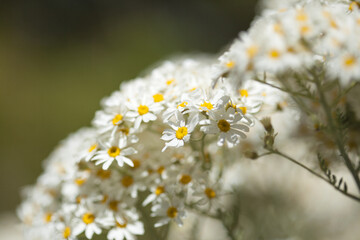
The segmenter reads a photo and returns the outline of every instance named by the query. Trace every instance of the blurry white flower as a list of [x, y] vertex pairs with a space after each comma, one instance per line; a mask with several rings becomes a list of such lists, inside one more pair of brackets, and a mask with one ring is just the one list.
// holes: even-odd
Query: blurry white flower
[[171, 202], [167, 200], [163, 199], [162, 199], [161, 203], [157, 205], [154, 205], [151, 209], [152, 213], [151, 216], [157, 216], [162, 218], [155, 224], [155, 227], [160, 227], [164, 225], [169, 223], [170, 221], [174, 221], [180, 226], [184, 225], [183, 224], [182, 218], [186, 217], [186, 212], [184, 211], [184, 207], [180, 200], [176, 199], [175, 199]]
[[199, 123], [203, 126], [199, 129], [206, 134], [215, 134], [219, 135], [217, 143], [221, 147], [226, 141], [230, 148], [239, 143], [239, 138], [246, 138], [246, 134], [244, 132], [249, 132], [249, 127], [245, 124], [239, 121], [242, 119], [242, 115], [236, 112], [234, 108], [230, 107], [227, 110], [223, 109], [217, 111], [213, 111], [209, 113], [210, 119], [203, 120]]

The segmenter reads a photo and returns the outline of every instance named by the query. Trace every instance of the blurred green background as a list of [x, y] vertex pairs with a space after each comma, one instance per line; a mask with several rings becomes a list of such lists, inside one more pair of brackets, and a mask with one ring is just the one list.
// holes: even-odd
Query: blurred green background
[[0, 9], [0, 157], [0, 212], [14, 210], [20, 201], [19, 192], [22, 186], [34, 183], [42, 168], [41, 164], [58, 142], [72, 132], [83, 126], [88, 126], [102, 98], [118, 88], [121, 81], [134, 78], [147, 67], [167, 57], [179, 54], [204, 52], [209, 53], [217, 53], [233, 40], [240, 30], [246, 30], [254, 16], [256, 0], [211, 0], [173, 1], [149, 0], [145, 1], [97, 0], [51, 0], [29, 1], [3, 0]]

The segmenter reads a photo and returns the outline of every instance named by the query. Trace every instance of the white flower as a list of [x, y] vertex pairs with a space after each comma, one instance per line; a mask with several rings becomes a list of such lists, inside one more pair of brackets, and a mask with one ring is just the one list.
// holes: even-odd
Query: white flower
[[115, 109], [113, 108], [112, 107], [111, 111], [97, 111], [95, 115], [95, 117], [92, 123], [97, 128], [98, 128], [99, 133], [102, 134], [107, 132], [111, 132], [112, 137], [115, 133], [121, 126], [125, 119], [126, 113], [126, 109], [124, 105], [119, 105], [121, 106]]
[[73, 230], [73, 234], [77, 236], [84, 232], [85, 232], [85, 236], [89, 239], [92, 239], [93, 235], [96, 234], [98, 235], [102, 233], [102, 228], [105, 227], [109, 226], [111, 223], [111, 216], [105, 212], [98, 206], [91, 204], [90, 205], [86, 207], [81, 205], [76, 215], [79, 216], [79, 221], [74, 226]]
[[157, 118], [156, 114], [160, 112], [163, 108], [162, 105], [156, 102], [154, 104], [153, 99], [145, 97], [142, 97], [141, 101], [131, 101], [126, 103], [126, 104], [130, 111], [126, 113], [126, 117], [129, 117], [130, 121], [134, 121], [134, 128], [137, 129], [140, 127], [141, 122], [147, 123], [150, 121], [155, 121]]
[[93, 143], [89, 145], [89, 148], [84, 150], [82, 153], [80, 158], [78, 159], [81, 160], [90, 161], [93, 156], [97, 153], [98, 147], [98, 143], [94, 142]]
[[163, 134], [161, 138], [161, 139], [165, 141], [170, 141], [166, 143], [165, 142], [165, 147], [161, 151], [165, 151], [167, 147], [176, 147], [176, 148], [184, 146], [184, 143], [189, 141], [191, 132], [193, 131], [196, 126], [197, 122], [197, 118], [192, 118], [190, 122], [186, 124], [184, 117], [178, 110], [175, 114], [176, 118], [176, 123], [172, 122], [168, 122], [168, 123], [172, 129], [170, 129], [164, 130]]
[[236, 145], [239, 141], [239, 137], [246, 138], [246, 134], [244, 132], [249, 132], [249, 127], [240, 121], [243, 117], [238, 113], [236, 113], [234, 108], [230, 107], [226, 111], [223, 109], [216, 111], [210, 112], [209, 115], [210, 119], [203, 120], [199, 123], [202, 125], [206, 125], [200, 128], [200, 130], [207, 134], [218, 134], [219, 136], [217, 144], [221, 147], [226, 141], [230, 147]]
[[143, 201], [142, 206], [147, 206], [149, 203], [154, 202], [162, 195], [165, 191], [166, 190], [164, 185], [159, 184], [156, 186], [154, 186], [150, 188], [151, 193], [147, 196], [145, 200]]
[[151, 208], [152, 214], [150, 215], [154, 217], [157, 216], [162, 218], [153, 226], [158, 227], [159, 227], [169, 223], [169, 222], [173, 220], [174, 221], [180, 226], [184, 225], [183, 224], [182, 218], [186, 218], [186, 213], [184, 209], [183, 203], [178, 199], [175, 199], [171, 202], [167, 200], [163, 199], [160, 204], [156, 205], [155, 205]]
[[144, 233], [144, 227], [142, 222], [138, 221], [138, 216], [135, 212], [127, 211], [121, 216], [117, 215], [116, 217], [115, 215], [115, 227], [111, 229], [108, 233], [107, 238], [110, 240], [133, 240], [137, 238], [133, 235], [143, 235]]
[[132, 160], [125, 156], [127, 156], [132, 155], [138, 153], [135, 149], [131, 147], [127, 147], [126, 138], [122, 137], [119, 137], [117, 144], [115, 139], [113, 144], [109, 143], [111, 142], [106, 142], [104, 145], [105, 149], [103, 150], [98, 151], [94, 157], [93, 156], [92, 160], [96, 161], [96, 165], [103, 164], [102, 168], [105, 170], [109, 168], [113, 161], [116, 160], [119, 166], [122, 167], [124, 166], [124, 163], [132, 167], [134, 166]]
[[198, 205], [198, 207], [203, 208], [208, 210], [213, 209], [219, 209], [221, 208], [220, 197], [223, 195], [221, 191], [221, 186], [219, 182], [214, 184], [211, 184], [212, 181], [208, 179], [208, 180], [203, 182], [202, 184], [198, 184], [194, 194], [194, 196]]
[[334, 78], [338, 77], [342, 86], [348, 86], [351, 80], [360, 80], [360, 60], [359, 53], [358, 55], [355, 51], [351, 53], [349, 52], [344, 52], [335, 57], [331, 58], [327, 67], [328, 71], [328, 77]]
[[205, 112], [206, 113], [219, 109], [225, 106], [229, 101], [229, 96], [225, 94], [226, 93], [222, 90], [202, 89], [197, 89], [189, 95], [190, 99], [191, 99], [189, 107], [188, 106], [189, 110], [185, 111], [185, 113], [194, 113], [199, 114], [199, 119], [203, 118], [202, 117], [201, 113]]

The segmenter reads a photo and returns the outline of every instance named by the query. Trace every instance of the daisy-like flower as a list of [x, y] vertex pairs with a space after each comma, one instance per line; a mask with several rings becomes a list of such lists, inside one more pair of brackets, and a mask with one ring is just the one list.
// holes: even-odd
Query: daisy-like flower
[[123, 168], [124, 164], [125, 163], [133, 168], [134, 164], [130, 158], [126, 157], [127, 156], [132, 155], [138, 153], [135, 149], [131, 147], [127, 147], [127, 145], [126, 138], [120, 136], [118, 141], [117, 143], [114, 139], [113, 142], [115, 143], [108, 142], [104, 144], [105, 149], [103, 150], [98, 151], [92, 160], [96, 161], [96, 165], [103, 164], [102, 169], [107, 170], [110, 166], [114, 160], [116, 160], [119, 166]]
[[224, 109], [220, 109], [217, 111], [210, 112], [209, 115], [210, 119], [207, 119], [200, 121], [200, 124], [203, 125], [200, 130], [207, 134], [218, 134], [219, 137], [217, 142], [218, 146], [222, 146], [226, 141], [230, 148], [231, 147], [239, 143], [239, 137], [246, 138], [246, 134], [244, 132], [249, 132], [249, 128], [245, 123], [241, 122], [242, 116], [238, 113], [236, 113], [234, 108], [230, 107], [226, 110]]
[[137, 212], [131, 211], [125, 211], [124, 214], [115, 216], [115, 227], [111, 229], [108, 233], [107, 238], [110, 240], [133, 240], [137, 238], [133, 235], [143, 235], [144, 233], [144, 228], [143, 223], [138, 220], [139, 218], [138, 214], [135, 213]]
[[213, 184], [209, 184], [209, 180], [205, 182], [207, 183], [197, 184], [195, 192], [194, 194], [195, 200], [197, 196], [198, 198], [196, 201], [199, 207], [210, 210], [211, 209], [217, 209], [221, 208], [220, 197], [224, 194], [222, 194], [220, 185], [219, 183]]
[[102, 228], [109, 226], [111, 223], [111, 216], [110, 214], [106, 214], [107, 212], [102, 211], [103, 209], [98, 206], [91, 204], [92, 205], [87, 207], [83, 206], [80, 206], [78, 211], [76, 215], [78, 215], [80, 220], [76, 225], [75, 223], [73, 230], [73, 234], [77, 236], [84, 232], [85, 232], [85, 236], [89, 239], [92, 239], [93, 235], [96, 234], [98, 235], [102, 233]]
[[167, 121], [176, 114], [177, 111], [183, 112], [184, 110], [185, 112], [188, 107], [190, 102], [191, 102], [191, 98], [189, 97], [189, 93], [185, 93], [181, 95], [181, 97], [176, 100], [176, 101], [169, 104], [163, 114], [163, 120], [166, 121]]
[[127, 106], [130, 111], [125, 115], [132, 121], [134, 121], [134, 128], [137, 129], [140, 127], [141, 122], [147, 123], [150, 121], [155, 121], [157, 118], [156, 114], [161, 111], [163, 107], [160, 103], [156, 102], [149, 98], [144, 97], [138, 102], [132, 102], [134, 101], [127, 102]]
[[161, 217], [161, 219], [153, 226], [158, 227], [160, 227], [164, 225], [169, 223], [170, 221], [174, 221], [180, 226], [184, 225], [183, 224], [182, 218], [186, 218], [186, 212], [185, 212], [183, 203], [178, 199], [175, 199], [171, 202], [165, 199], [162, 199], [161, 203], [153, 206], [151, 209], [152, 213], [151, 216], [155, 217], [156, 216]]
[[150, 188], [151, 192], [144, 201], [143, 200], [142, 206], [147, 206], [149, 203], [154, 202], [164, 193], [165, 193], [166, 189], [164, 185], [160, 184], [157, 185]]
[[192, 118], [190, 122], [187, 125], [183, 115], [178, 111], [175, 113], [176, 119], [176, 123], [172, 122], [168, 123], [172, 129], [166, 129], [163, 133], [161, 139], [165, 141], [170, 141], [166, 143], [165, 142], [165, 147], [161, 150], [164, 152], [167, 148], [168, 147], [176, 147], [176, 148], [184, 146], [184, 143], [189, 141], [191, 132], [193, 131], [197, 124], [197, 120], [196, 118]]
[[80, 156], [82, 156], [78, 159], [81, 160], [90, 161], [92, 157], [96, 154], [97, 151], [99, 146], [98, 147], [98, 143], [94, 142], [89, 146], [89, 148], [84, 150]]
[[94, 126], [97, 127], [100, 134], [108, 132], [111, 132], [112, 137], [116, 131], [120, 128], [122, 123], [124, 122], [126, 114], [126, 109], [124, 105], [119, 105], [121, 106], [116, 109], [108, 112], [104, 111], [97, 111], [94, 118], [93, 123]]
[[213, 111], [223, 107], [229, 102], [229, 96], [225, 94], [226, 93], [222, 90], [210, 90], [206, 91], [202, 89], [198, 89], [193, 92], [189, 95], [191, 99], [191, 105], [186, 113], [199, 113], [204, 112], [208, 113], [211, 111]]
[[354, 51], [352, 51], [356, 53], [345, 52], [331, 59], [327, 67], [328, 67], [329, 75], [330, 77], [335, 76], [339, 78], [340, 80], [340, 84], [344, 86], [345, 86], [349, 85], [350, 81], [356, 79], [356, 80], [360, 79], [360, 58], [356, 52]]
[[[55, 229], [57, 237], [57, 239], [71, 240], [75, 240], [77, 239], [73, 231], [73, 229], [69, 221], [65, 221], [67, 222], [58, 222], [56, 225]], [[64, 217], [68, 220], [70, 218], [68, 217]]]

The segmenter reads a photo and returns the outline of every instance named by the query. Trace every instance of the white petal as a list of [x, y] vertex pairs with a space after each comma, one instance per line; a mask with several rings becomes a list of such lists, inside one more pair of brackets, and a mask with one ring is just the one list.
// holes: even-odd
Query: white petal
[[161, 139], [165, 141], [169, 141], [175, 138], [175, 134], [171, 134], [173, 135], [162, 135]]
[[144, 227], [142, 222], [136, 222], [133, 224], [129, 224], [128, 228], [130, 232], [137, 235], [141, 235], [144, 234]]
[[143, 206], [149, 205], [148, 204], [156, 199], [156, 194], [153, 193], [149, 195], [148, 196], [143, 202], [142, 205]]
[[73, 234], [77, 236], [78, 235], [82, 233], [85, 229], [86, 228], [86, 224], [82, 222], [80, 223], [73, 228]]
[[113, 160], [109, 160], [105, 162], [102, 167], [104, 170], [107, 170], [110, 166], [112, 164]]
[[134, 236], [125, 229], [124, 231], [124, 235], [126, 238], [126, 240], [134, 240]]
[[138, 117], [137, 117], [134, 124], [134, 128], [137, 129], [139, 128], [142, 120], [142, 117], [140, 116]]
[[123, 162], [124, 162], [128, 165], [132, 167], [134, 167], [134, 162], [133, 164], [132, 160], [128, 159], [130, 158], [122, 157]]
[[126, 113], [126, 117], [128, 117], [133, 118], [138, 116], [139, 114], [136, 112], [134, 112], [130, 111]]
[[179, 140], [176, 138], [172, 139], [170, 142], [166, 143], [167, 146], [171, 146], [174, 147], [178, 145]]
[[202, 131], [206, 133], [207, 134], [215, 134], [219, 133], [220, 130], [216, 127], [212, 125], [208, 125], [210, 126], [203, 126], [199, 129]]
[[85, 231], [85, 236], [89, 239], [91, 239], [94, 233], [94, 232], [90, 225], [88, 225]]
[[121, 156], [117, 156], [119, 157], [116, 157], [116, 160], [119, 166], [122, 167], [124, 166], [124, 164], [123, 160]]
[[136, 154], [137, 152], [134, 148], [130, 147], [125, 149], [124, 148], [121, 152], [121, 155], [125, 156], [130, 155]]

